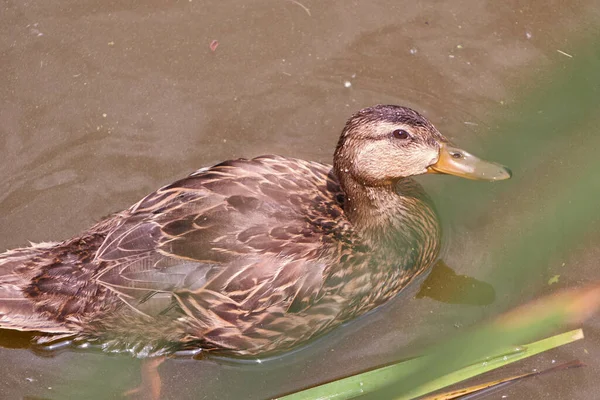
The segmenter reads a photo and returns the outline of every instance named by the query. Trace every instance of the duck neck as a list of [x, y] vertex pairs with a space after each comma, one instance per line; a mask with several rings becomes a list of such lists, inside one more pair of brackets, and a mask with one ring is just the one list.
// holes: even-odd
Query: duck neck
[[427, 240], [430, 235], [435, 236], [440, 235], [439, 222], [431, 201], [420, 185], [410, 178], [405, 178], [379, 186], [365, 186], [356, 181], [350, 176], [346, 175], [339, 181], [345, 194], [344, 211], [348, 219], [357, 230], [366, 238], [373, 240], [385, 240], [396, 241], [403, 238], [407, 240]]
[[358, 227], [362, 227], [368, 230], [374, 229], [389, 224], [388, 217], [393, 209], [399, 206], [399, 197], [394, 191], [392, 185], [376, 186], [365, 186], [360, 184], [350, 177], [346, 177], [342, 183], [342, 187], [345, 193], [344, 211], [347, 217], [354, 226]]

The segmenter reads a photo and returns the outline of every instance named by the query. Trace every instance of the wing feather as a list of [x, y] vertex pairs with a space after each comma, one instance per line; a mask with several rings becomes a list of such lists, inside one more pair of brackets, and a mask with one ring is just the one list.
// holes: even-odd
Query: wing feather
[[98, 282], [116, 293], [130, 306], [147, 315], [160, 315], [176, 306], [192, 319], [198, 330], [213, 330], [236, 321], [242, 325], [250, 322], [241, 312], [253, 313], [255, 319], [267, 309], [275, 306], [283, 313], [290, 311], [299, 312], [307, 308], [323, 286], [323, 264], [316, 264], [309, 260], [317, 257], [322, 240], [310, 216], [315, 199], [322, 199], [328, 180], [329, 166], [314, 163], [310, 168], [299, 162], [295, 167], [305, 169], [303, 176], [292, 172], [296, 170], [278, 157], [263, 157], [255, 160], [234, 160], [201, 170], [184, 179], [162, 188], [143, 199], [128, 210], [122, 221], [107, 236], [96, 256], [96, 261], [106, 263], [106, 267], [97, 276]]

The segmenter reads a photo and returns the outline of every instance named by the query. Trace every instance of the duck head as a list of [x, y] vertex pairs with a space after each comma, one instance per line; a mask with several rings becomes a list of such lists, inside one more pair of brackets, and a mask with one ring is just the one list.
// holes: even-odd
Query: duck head
[[344, 188], [353, 183], [366, 187], [390, 187], [400, 179], [428, 173], [448, 174], [470, 179], [493, 181], [508, 179], [512, 176], [509, 169], [499, 164], [482, 160], [459, 148], [452, 146], [444, 136], [424, 117], [410, 108], [392, 105], [376, 105], [359, 111], [348, 120], [339, 140], [334, 156], [334, 170]]

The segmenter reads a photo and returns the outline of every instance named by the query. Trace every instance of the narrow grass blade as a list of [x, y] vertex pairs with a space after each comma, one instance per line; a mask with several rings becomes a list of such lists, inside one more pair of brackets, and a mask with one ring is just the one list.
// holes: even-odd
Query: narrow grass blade
[[[423, 357], [407, 361], [349, 377], [292, 394], [280, 398], [280, 400], [349, 399], [372, 392], [388, 384], [390, 380], [409, 375], [419, 368], [422, 360], [429, 357]], [[466, 367], [434, 380], [416, 389], [397, 398], [398, 399], [409, 399], [421, 396], [470, 378], [551, 349], [583, 338], [583, 332], [578, 329], [525, 345], [515, 351], [508, 351]]]
[[578, 340], [583, 339], [584, 335], [581, 329], [578, 329], [554, 336], [538, 341], [526, 345], [526, 350], [510, 355], [496, 357], [486, 361], [471, 365], [434, 380], [398, 398], [399, 399], [410, 399], [428, 394], [443, 388], [515, 362], [572, 342]]
[[499, 379], [481, 384], [448, 392], [438, 394], [422, 398], [419, 400], [451, 400], [472, 394], [478, 394], [507, 384], [514, 383], [523, 379], [548, 373], [571, 368], [577, 368], [586, 365], [578, 360], [577, 360], [551, 367], [540, 371], [534, 371], [522, 374]]

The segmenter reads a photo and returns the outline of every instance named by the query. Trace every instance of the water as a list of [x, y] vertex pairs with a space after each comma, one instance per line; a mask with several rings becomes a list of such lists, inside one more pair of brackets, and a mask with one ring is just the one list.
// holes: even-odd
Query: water
[[[512, 154], [490, 148], [496, 121], [511, 117], [516, 96], [544, 81], [542, 71], [567, 66], [580, 39], [598, 26], [600, 7], [592, 0], [549, 6], [547, 2], [497, 2], [476, 0], [426, 4], [392, 1], [215, 1], [71, 1], [19, 2], [7, 0], [1, 4], [0, 22], [0, 171], [0, 244], [7, 249], [34, 241], [67, 239], [111, 212], [121, 210], [153, 190], [199, 168], [226, 159], [272, 153], [328, 162], [345, 119], [358, 108], [378, 103], [397, 103], [422, 111], [445, 135], [470, 152], [505, 163]], [[243, 364], [217, 361], [168, 360], [160, 366], [164, 398], [266, 398], [414, 355], [422, 345], [461, 330], [482, 316], [489, 315], [514, 295], [487, 281], [495, 290], [494, 303], [462, 304], [402, 296], [380, 310], [339, 329], [310, 346], [270, 361]], [[446, 225], [444, 262], [459, 274], [484, 280], [491, 268], [488, 251], [504, 244], [493, 241], [498, 230], [524, 234], [528, 208], [540, 201], [552, 185], [552, 176], [531, 164], [513, 172], [531, 184], [532, 190], [515, 192], [497, 185], [468, 182], [449, 177], [427, 177], [421, 180], [435, 199]], [[48, 357], [27, 349], [27, 338], [2, 331], [0, 394], [7, 398], [113, 398], [140, 383], [140, 363], [125, 356], [67, 350]], [[532, 378], [494, 393], [493, 398], [595, 398], [600, 338], [597, 317], [583, 327], [588, 339], [513, 367], [512, 373], [580, 357], [589, 367]], [[599, 279], [593, 241], [586, 241], [567, 259], [555, 260], [549, 275], [536, 277], [541, 283], [560, 273], [560, 282], [544, 291]], [[483, 203], [468, 219], [455, 212], [461, 200], [446, 194], [449, 184], [468, 193], [485, 193], [491, 203]], [[532, 155], [532, 159], [548, 157], [549, 169], [562, 150]], [[578, 172], [578, 158], [563, 159], [568, 171]], [[523, 301], [535, 295], [534, 289], [520, 293]], [[214, 39], [220, 44], [213, 52], [209, 46]]]

